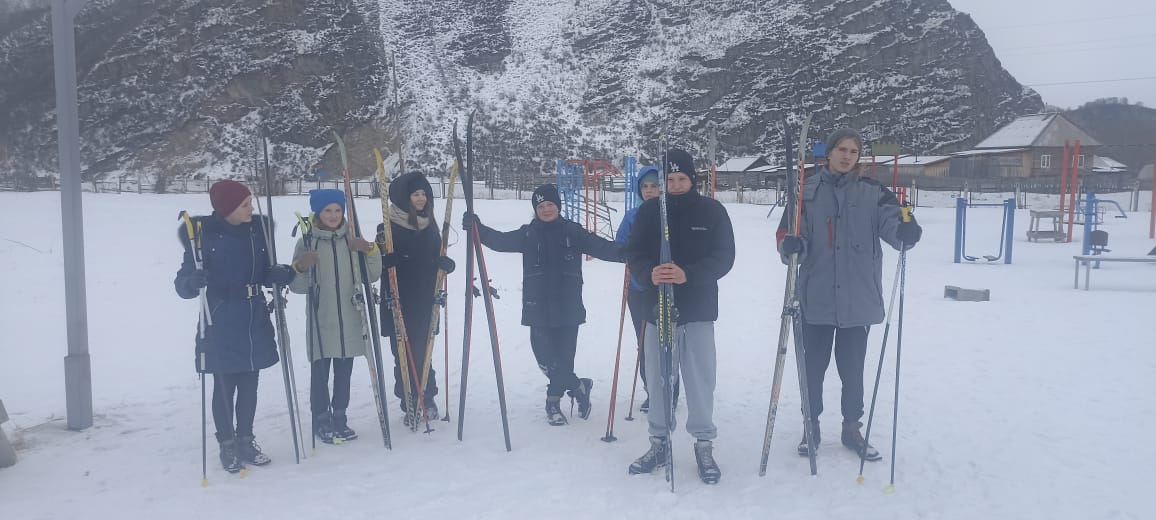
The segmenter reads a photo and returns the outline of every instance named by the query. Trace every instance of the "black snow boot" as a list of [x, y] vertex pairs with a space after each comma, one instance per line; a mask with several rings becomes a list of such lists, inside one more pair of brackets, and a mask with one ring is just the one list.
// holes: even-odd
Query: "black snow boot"
[[583, 419], [588, 419], [591, 411], [591, 405], [590, 396], [593, 383], [591, 379], [587, 378], [580, 378], [578, 388], [573, 390], [568, 391], [571, 398], [577, 401], [578, 407], [578, 416]]
[[[804, 457], [809, 457], [806, 435], [805, 431], [802, 438], [797, 448], [798, 455]], [[811, 427], [813, 434], [817, 453], [821, 438], [819, 423], [818, 421], [813, 421]]]
[[326, 444], [333, 444], [335, 439], [335, 430], [333, 420], [333, 416], [328, 412], [323, 412], [314, 416], [313, 421], [313, 434], [317, 439]]
[[562, 412], [560, 406], [560, 397], [552, 396], [548, 396], [546, 402], [545, 409], [549, 425], [559, 426], [568, 424], [568, 420]]
[[255, 437], [251, 435], [246, 436], [238, 436], [236, 439], [238, 457], [245, 463], [257, 466], [263, 466], [270, 463], [271, 459], [262, 452], [259, 446], [255, 441]]
[[424, 407], [425, 406], [426, 417], [430, 422], [435, 420], [440, 419], [439, 410], [436, 404], [434, 396], [430, 396], [425, 399]]
[[701, 480], [707, 484], [717, 484], [721, 477], [721, 471], [713, 456], [713, 445], [711, 440], [697, 440], [694, 446], [694, 452], [698, 468], [698, 473]]
[[332, 416], [332, 431], [335, 441], [339, 439], [342, 442], [357, 439], [357, 433], [348, 426], [347, 419], [346, 410], [340, 410], [334, 409]]
[[220, 460], [224, 469], [229, 473], [237, 473], [244, 469], [244, 465], [238, 455], [236, 441], [233, 439], [219, 442], [220, 452]]
[[642, 413], [648, 413], [649, 411], [649, 398], [647, 397], [641, 404], [639, 407], [639, 411]]
[[667, 466], [670, 454], [668, 437], [651, 436], [650, 439], [651, 446], [647, 452], [637, 459], [629, 466], [628, 474], [646, 474], [651, 473], [657, 468]]
[[856, 421], [844, 421], [843, 425], [841, 438], [842, 444], [861, 456], [864, 460], [871, 461], [877, 461], [883, 458], [875, 448], [866, 443], [859, 430], [863, 423]]

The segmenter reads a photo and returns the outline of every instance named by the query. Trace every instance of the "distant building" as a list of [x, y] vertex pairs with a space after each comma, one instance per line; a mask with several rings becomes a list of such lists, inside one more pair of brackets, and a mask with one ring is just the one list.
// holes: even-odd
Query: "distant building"
[[1081, 175], [1092, 173], [1093, 159], [1101, 145], [1096, 139], [1060, 114], [1038, 114], [1019, 118], [1001, 128], [978, 144], [974, 149], [953, 154], [947, 176], [968, 178], [1031, 177], [1059, 177], [1062, 171], [1065, 142], [1074, 147], [1076, 140], [1080, 142], [1079, 156], [1073, 160]]

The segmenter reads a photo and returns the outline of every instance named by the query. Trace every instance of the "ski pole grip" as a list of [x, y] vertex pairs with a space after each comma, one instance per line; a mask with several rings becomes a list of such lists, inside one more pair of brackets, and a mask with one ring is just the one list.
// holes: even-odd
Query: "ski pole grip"
[[900, 206], [901, 216], [901, 222], [912, 222], [912, 215], [911, 217], [912, 210], [910, 206]]

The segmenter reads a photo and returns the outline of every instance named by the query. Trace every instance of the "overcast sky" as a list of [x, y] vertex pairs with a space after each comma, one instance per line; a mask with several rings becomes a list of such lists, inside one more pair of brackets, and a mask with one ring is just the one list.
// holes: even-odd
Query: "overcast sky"
[[[1031, 87], [1041, 94], [1045, 103], [1071, 109], [1093, 99], [1108, 97], [1127, 97], [1130, 103], [1141, 101], [1147, 106], [1156, 108], [1156, 0], [948, 0], [956, 9], [970, 14], [985, 33], [990, 44], [1005, 68], [1021, 83]], [[1101, 82], [1129, 78], [1149, 78], [1144, 80]], [[1097, 83], [1056, 84], [1093, 81]]]

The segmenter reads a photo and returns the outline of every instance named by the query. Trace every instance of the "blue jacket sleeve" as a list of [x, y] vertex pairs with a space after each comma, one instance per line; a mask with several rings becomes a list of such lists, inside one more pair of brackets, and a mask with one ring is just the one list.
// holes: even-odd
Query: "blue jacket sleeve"
[[615, 235], [615, 242], [625, 245], [627, 242], [637, 214], [637, 208], [632, 208], [625, 213], [618, 229]]

